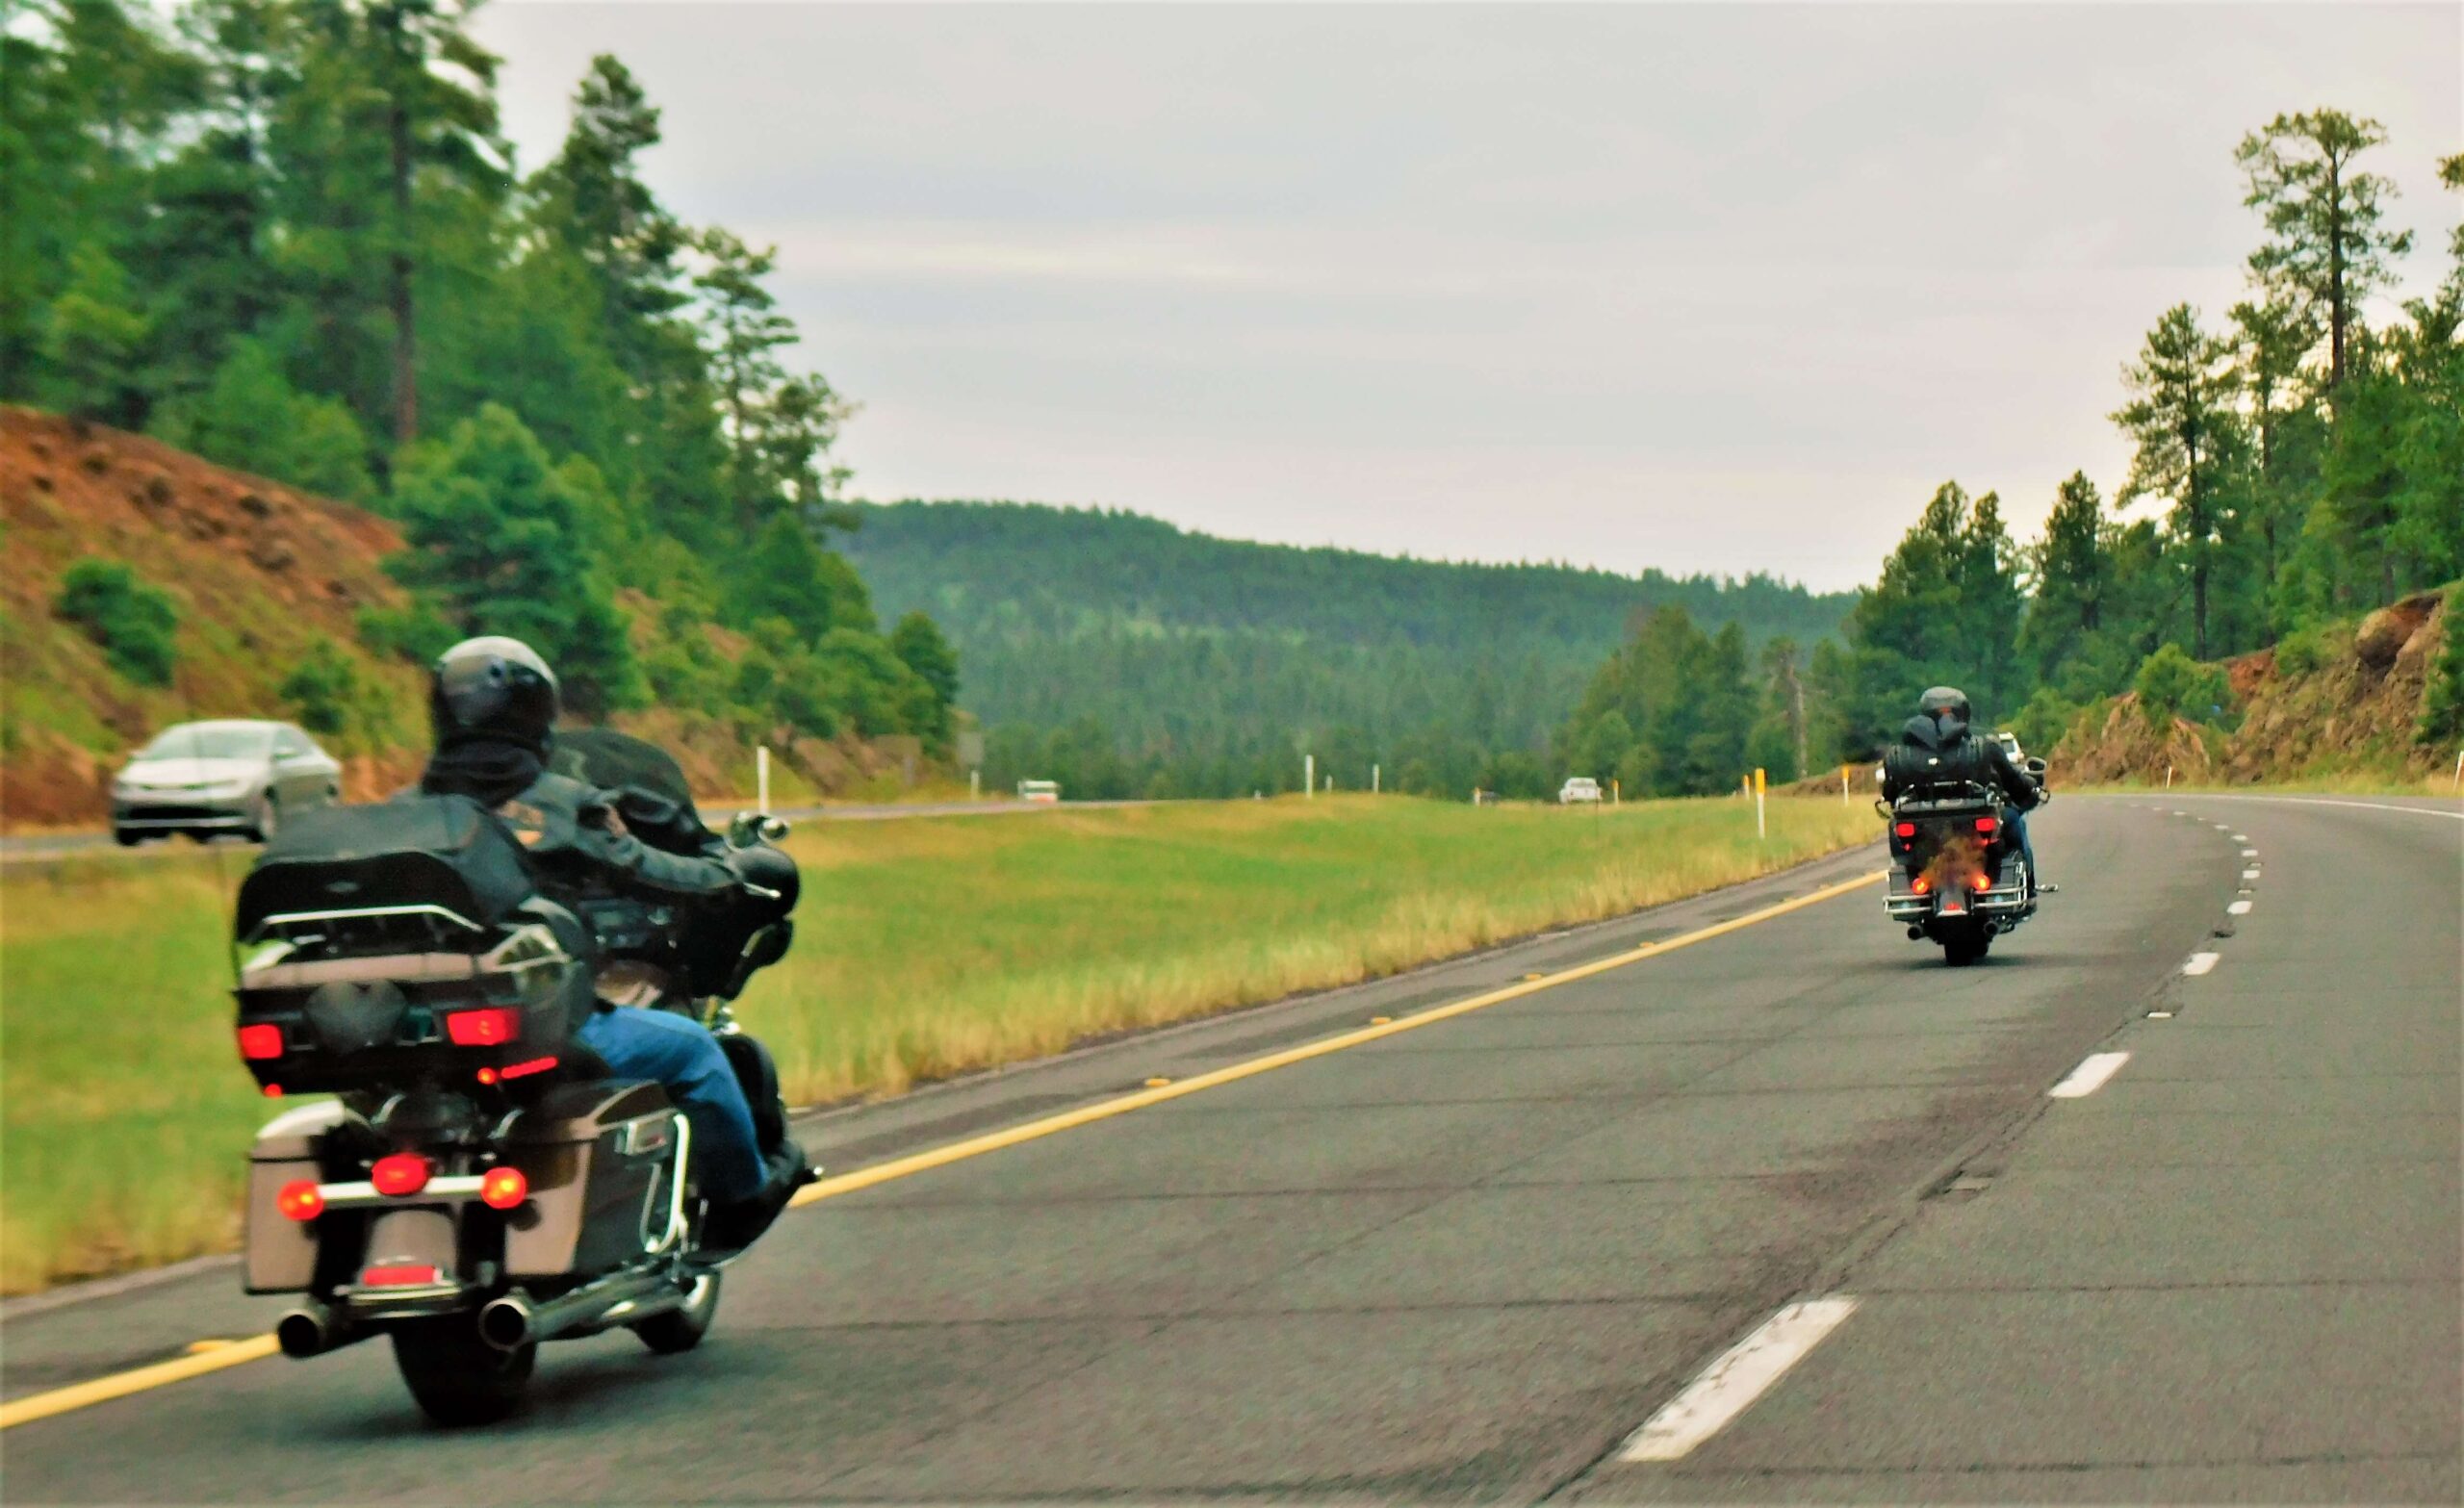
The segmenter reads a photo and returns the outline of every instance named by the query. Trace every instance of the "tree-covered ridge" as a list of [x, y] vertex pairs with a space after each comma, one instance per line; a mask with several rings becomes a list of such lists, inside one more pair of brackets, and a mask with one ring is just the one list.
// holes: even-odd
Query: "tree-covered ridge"
[[[2109, 417], [2134, 444], [2132, 465], [2106, 492], [2082, 472], [2061, 483], [2042, 537], [2021, 546], [2003, 524], [2000, 498], [1943, 483], [1849, 616], [1842, 643], [1816, 645], [1803, 688], [1775, 675], [1744, 692], [1672, 677], [1666, 666], [1701, 663], [1699, 641], [1656, 621], [1602, 670], [1558, 743], [1558, 762], [1583, 771], [1634, 770], [1664, 789], [1705, 788], [1711, 776], [1686, 750], [1703, 747], [1732, 762], [1734, 710], [1705, 720], [1706, 699], [1761, 698], [1763, 728], [1801, 688], [1811, 759], [1862, 758], [1890, 738], [1926, 685], [1954, 683], [1970, 693], [1982, 720], [2015, 728], [2029, 744], [2050, 747], [2090, 703], [2136, 690], [2143, 705], [2200, 719], [2233, 716], [2223, 677], [2194, 663], [2316, 635], [2328, 624], [2464, 576], [2464, 223], [2449, 237], [2440, 286], [2375, 325], [2364, 317], [2368, 296], [2394, 284], [2412, 239], [2386, 224], [2396, 185], [2372, 166], [2388, 142], [2379, 123], [2325, 109], [2278, 116], [2245, 139], [2235, 157], [2262, 236], [2248, 258], [2249, 294], [2217, 322], [2186, 303], [2164, 311], [2120, 374], [2119, 403]], [[2425, 743], [2464, 733], [2464, 661], [2451, 652], [2435, 673], [2419, 734]], [[1778, 739], [1758, 736], [1756, 762], [1792, 771]], [[2441, 182], [2464, 192], [2464, 154], [2440, 161]]]
[[1344, 790], [1369, 785], [1461, 796], [1476, 786], [1537, 795], [1548, 774], [1546, 752], [1594, 663], [1656, 610], [1686, 609], [1753, 642], [1831, 636], [1855, 597], [1816, 594], [1759, 575], [1740, 581], [1645, 573], [1638, 577], [1555, 565], [1454, 563], [1224, 540], [1129, 513], [987, 502], [911, 502], [860, 508], [861, 524], [845, 546], [888, 608], [923, 607], [948, 628], [968, 667], [968, 704], [988, 726], [988, 777], [1000, 784], [1026, 778], [1059, 779], [1073, 795], [1235, 795], [1297, 788], [1305, 754]]
[[799, 336], [769, 292], [776, 257], [719, 227], [683, 224], [646, 185], [638, 162], [662, 138], [662, 116], [620, 61], [602, 55], [576, 87], [567, 137], [550, 162], [526, 172], [499, 127], [495, 60], [472, 38], [464, 0], [193, 0], [165, 13], [138, 0], [31, 0], [1, 38], [0, 396], [151, 434], [219, 463], [372, 507], [398, 523], [408, 546], [393, 567], [416, 601], [361, 623], [369, 642], [419, 658], [461, 632], [520, 632], [565, 669], [578, 707], [591, 715], [656, 703], [763, 734], [907, 733], [945, 747], [952, 730], [956, 669], [936, 628], [920, 620], [886, 636], [860, 578], [826, 543], [847, 521], [831, 447], [851, 408], [819, 374], [787, 364]]
[[1319, 642], [1482, 649], [1506, 641], [1602, 649], [1656, 606], [1674, 604], [1711, 624], [1738, 621], [1755, 640], [1782, 634], [1811, 640], [1835, 632], [1855, 594], [1820, 594], [1758, 574], [1736, 580], [1645, 571], [1638, 576], [1556, 564], [1453, 562], [1223, 539], [1133, 513], [1003, 502], [911, 502], [859, 507], [861, 527], [845, 546], [886, 604], [927, 607], [965, 642], [999, 633], [1065, 634], [1123, 625], [1260, 632]]

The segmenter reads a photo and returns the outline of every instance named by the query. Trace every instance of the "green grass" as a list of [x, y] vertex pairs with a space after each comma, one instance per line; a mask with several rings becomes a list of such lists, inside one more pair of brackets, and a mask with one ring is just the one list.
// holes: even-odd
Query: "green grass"
[[[1372, 977], [1562, 923], [1603, 918], [1771, 870], [1872, 836], [1872, 809], [1820, 798], [1774, 798], [1770, 840], [1756, 841], [1750, 810], [1735, 800], [1639, 804], [1600, 810], [1453, 805], [1395, 798], [1336, 798], [806, 826], [789, 842], [807, 869], [796, 951], [747, 992], [740, 1015], [776, 1049], [796, 1103], [897, 1092], [913, 1083], [1053, 1052], [1082, 1038]], [[270, 1111], [235, 1060], [216, 860], [206, 856], [100, 857], [10, 870], [0, 884], [0, 1288], [7, 1291], [230, 1247], [248, 1136]]]

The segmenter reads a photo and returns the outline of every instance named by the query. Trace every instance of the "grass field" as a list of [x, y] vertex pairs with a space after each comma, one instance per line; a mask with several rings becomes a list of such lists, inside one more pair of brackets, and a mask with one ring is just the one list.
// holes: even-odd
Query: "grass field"
[[[740, 1014], [775, 1047], [798, 1103], [900, 1090], [912, 1083], [1052, 1052], [1081, 1038], [1375, 976], [1557, 924], [1601, 918], [1753, 876], [1872, 836], [1873, 813], [1828, 799], [1775, 799], [1770, 840], [1757, 842], [1749, 810], [1733, 800], [1644, 804], [1600, 810], [1453, 805], [1393, 798], [1344, 798], [807, 826], [789, 842], [807, 869], [796, 951], [748, 991]], [[231, 1048], [222, 882], [213, 858], [98, 856], [12, 869], [0, 882], [0, 1282], [6, 1291], [230, 1247], [247, 1137], [271, 1108], [254, 1093]]]

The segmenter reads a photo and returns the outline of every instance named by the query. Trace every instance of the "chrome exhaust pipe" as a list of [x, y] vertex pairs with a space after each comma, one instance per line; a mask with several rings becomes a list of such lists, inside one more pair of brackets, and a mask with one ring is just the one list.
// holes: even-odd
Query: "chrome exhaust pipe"
[[304, 1359], [346, 1346], [372, 1333], [322, 1304], [310, 1301], [284, 1314], [275, 1324], [275, 1337], [282, 1353], [294, 1359]]
[[535, 1302], [520, 1291], [501, 1296], [481, 1307], [477, 1318], [478, 1333], [488, 1344], [505, 1351], [572, 1336], [591, 1334], [615, 1324], [635, 1322], [681, 1306], [688, 1294], [662, 1266], [613, 1273], [553, 1299]]

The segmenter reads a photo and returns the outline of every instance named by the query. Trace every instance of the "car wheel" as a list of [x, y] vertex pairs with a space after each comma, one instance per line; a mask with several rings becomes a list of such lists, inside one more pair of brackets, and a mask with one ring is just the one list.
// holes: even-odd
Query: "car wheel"
[[119, 846], [124, 848], [137, 846], [142, 839], [142, 833], [130, 830], [116, 827], [113, 831], [114, 841]]

